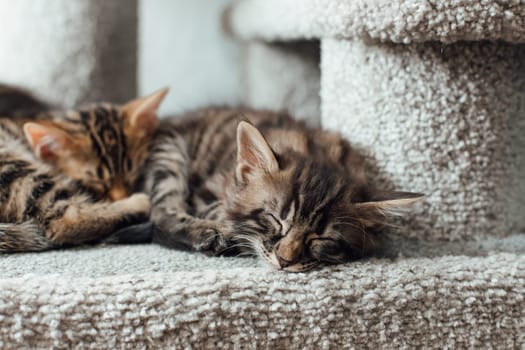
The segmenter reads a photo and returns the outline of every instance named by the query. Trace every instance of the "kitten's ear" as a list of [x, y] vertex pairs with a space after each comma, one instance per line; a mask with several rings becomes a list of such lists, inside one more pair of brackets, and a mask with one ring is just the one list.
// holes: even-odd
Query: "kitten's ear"
[[41, 159], [45, 161], [51, 161], [62, 155], [66, 154], [67, 150], [73, 144], [74, 140], [63, 131], [55, 127], [32, 122], [28, 122], [24, 124], [23, 128], [25, 135], [35, 154]]
[[237, 180], [245, 183], [249, 181], [250, 177], [256, 174], [277, 172], [279, 168], [278, 163], [272, 150], [260, 132], [253, 126], [247, 122], [242, 121], [238, 124], [237, 131], [237, 161], [236, 174]]
[[354, 205], [358, 213], [358, 219], [362, 225], [368, 229], [375, 229], [380, 228], [385, 225], [386, 217], [391, 216], [398, 216], [404, 213], [408, 207], [424, 197], [424, 194], [405, 192], [380, 192], [375, 194], [365, 202], [355, 203]]
[[425, 195], [420, 193], [404, 192], [375, 192], [368, 201], [360, 203], [356, 203], [355, 206], [356, 208], [365, 209], [377, 209], [381, 211], [386, 213], [395, 214], [400, 211], [410, 206], [416, 202], [422, 199]]
[[157, 126], [158, 121], [157, 112], [162, 102], [170, 89], [166, 87], [147, 96], [135, 99], [127, 103], [123, 106], [124, 116], [128, 119], [128, 124], [134, 134], [144, 136], [153, 134]]

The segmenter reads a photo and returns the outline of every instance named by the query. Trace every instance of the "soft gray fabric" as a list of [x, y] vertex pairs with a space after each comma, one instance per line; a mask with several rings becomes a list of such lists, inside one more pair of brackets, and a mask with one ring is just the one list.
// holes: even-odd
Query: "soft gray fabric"
[[426, 193], [423, 204], [410, 211], [402, 225], [405, 229], [411, 227], [410, 234], [417, 238], [457, 240], [486, 235], [504, 235], [525, 229], [525, 151], [525, 69], [525, 46], [486, 42], [449, 44], [429, 43], [406, 45], [379, 44], [370, 46], [362, 42], [347, 40], [327, 39], [322, 42], [322, 72], [321, 93], [323, 126], [338, 131], [370, 155], [380, 182], [390, 183], [391, 188]]
[[[0, 255], [0, 275], [3, 279], [21, 277], [28, 275], [46, 275], [59, 274], [63, 276], [79, 277], [79, 276], [96, 278], [106, 276], [133, 274], [147, 275], [153, 273], [171, 273], [175, 271], [199, 271], [211, 269], [220, 271], [237, 268], [253, 268], [268, 269], [265, 263], [251, 257], [206, 257], [200, 254], [188, 252], [171, 250], [155, 245], [132, 245], [128, 246], [112, 245], [101, 245], [92, 247], [84, 247], [38, 253]], [[385, 257], [390, 259], [409, 258], [439, 257], [448, 255], [481, 256], [497, 253], [525, 254], [525, 234], [515, 234], [505, 238], [492, 238], [462, 242], [439, 242], [408, 238], [402, 235], [388, 233], [385, 237], [385, 247], [382, 251], [377, 253], [377, 257]]]
[[525, 3], [521, 0], [493, 0], [489, 1], [469, 0], [303, 0], [240, 0], [231, 13], [231, 28], [241, 38], [247, 39], [282, 40], [291, 40], [308, 38], [333, 37], [401, 43], [432, 41], [451, 42], [465, 40], [502, 40], [514, 42], [525, 42]]
[[69, 107], [82, 103], [102, 100], [116, 102], [123, 102], [136, 96], [137, 91], [136, 74], [137, 58], [137, 0], [95, 0], [83, 1], [61, 0], [45, 1], [23, 0], [18, 1], [0, 0], [0, 12], [2, 16], [2, 29], [0, 33], [0, 82], [5, 83], [17, 84], [31, 89], [43, 97], [55, 103]]
[[309, 273], [292, 274], [276, 271], [249, 258], [210, 258], [202, 255], [173, 251], [154, 246], [133, 246], [105, 247], [0, 257], [0, 348], [84, 348], [101, 349], [154, 347], [233, 348], [281, 348], [300, 349], [425, 347], [430, 348], [516, 348], [525, 343], [525, 255], [508, 253], [491, 254], [487, 257], [446, 256], [432, 259], [419, 258], [394, 261], [379, 259], [320, 269]]

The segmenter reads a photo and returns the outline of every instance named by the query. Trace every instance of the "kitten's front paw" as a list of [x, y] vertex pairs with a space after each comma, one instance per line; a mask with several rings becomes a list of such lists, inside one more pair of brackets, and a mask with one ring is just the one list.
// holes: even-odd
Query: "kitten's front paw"
[[194, 249], [208, 254], [213, 255], [218, 254], [227, 248], [227, 243], [220, 232], [217, 230], [212, 228], [208, 228], [201, 232], [199, 242], [194, 242]]
[[142, 214], [149, 216], [151, 208], [151, 204], [149, 196], [143, 193], [136, 193], [125, 199], [122, 199], [121, 202], [125, 207], [129, 211], [133, 213]]

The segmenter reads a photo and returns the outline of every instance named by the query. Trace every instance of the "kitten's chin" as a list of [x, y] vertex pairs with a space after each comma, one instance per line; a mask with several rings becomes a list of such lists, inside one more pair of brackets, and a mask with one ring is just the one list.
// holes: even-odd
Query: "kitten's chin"
[[283, 267], [280, 264], [274, 252], [268, 254], [268, 260], [272, 266], [280, 270], [288, 272], [305, 272], [310, 270], [318, 266], [320, 262], [316, 260], [312, 260], [301, 262]]

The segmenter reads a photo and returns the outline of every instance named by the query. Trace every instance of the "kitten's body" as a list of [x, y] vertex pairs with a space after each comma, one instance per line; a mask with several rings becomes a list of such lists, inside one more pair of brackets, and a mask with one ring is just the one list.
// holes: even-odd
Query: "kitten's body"
[[[146, 156], [150, 135], [140, 122], [150, 123], [157, 117], [149, 115], [142, 117], [145, 107], [152, 104], [148, 99], [136, 100], [124, 107], [108, 104], [98, 104], [75, 111], [49, 111], [34, 98], [17, 89], [10, 90], [4, 87], [0, 92], [0, 101], [3, 107], [0, 122], [0, 252], [38, 251], [65, 245], [74, 245], [97, 240], [131, 224], [144, 222], [148, 219], [150, 205], [148, 196], [141, 194], [128, 196], [134, 188], [134, 179]], [[40, 105], [44, 111], [33, 108]]]
[[[375, 247], [377, 231], [384, 221], [385, 198], [373, 198], [376, 194], [367, 182], [365, 160], [339, 135], [318, 129], [312, 129], [286, 115], [269, 112], [226, 108], [201, 110], [189, 115], [184, 119], [170, 119], [162, 121], [151, 149], [151, 154], [146, 166], [145, 191], [150, 195], [152, 203], [151, 219], [155, 227], [153, 241], [167, 246], [216, 253], [232, 252], [232, 250], [254, 251], [276, 266], [294, 271], [308, 269], [320, 261], [341, 262], [367, 255]], [[258, 129], [252, 127], [240, 121], [247, 121]]]
[[33, 118], [42, 112], [50, 110], [54, 108], [48, 103], [34, 96], [29, 92], [20, 88], [2, 84], [0, 84], [0, 116], [4, 118], [7, 117], [12, 118], [27, 118], [31, 119]]

